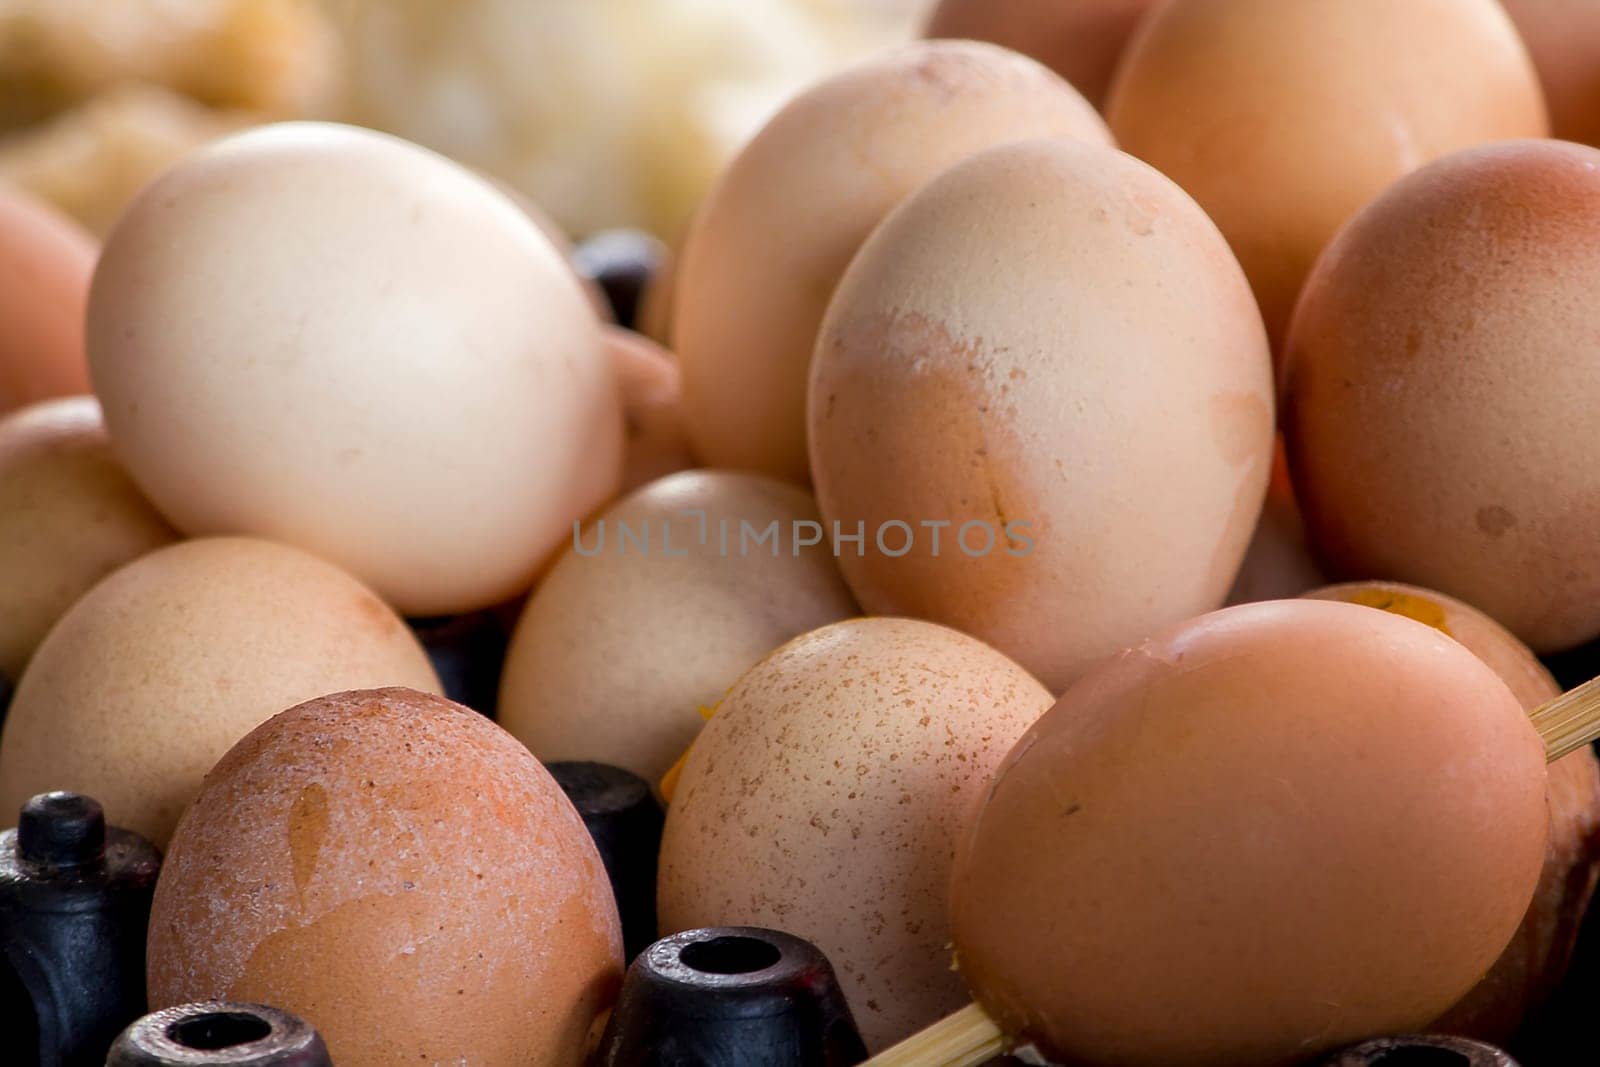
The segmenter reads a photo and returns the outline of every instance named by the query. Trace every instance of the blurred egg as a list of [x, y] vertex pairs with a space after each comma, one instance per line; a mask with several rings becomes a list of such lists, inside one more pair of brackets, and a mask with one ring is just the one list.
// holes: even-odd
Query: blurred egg
[[604, 327], [604, 337], [621, 391], [625, 436], [623, 469], [620, 493], [625, 494], [659, 478], [696, 466], [683, 425], [681, 371], [671, 354], [646, 337], [619, 327]]
[[411, 1063], [512, 1067], [578, 1065], [592, 1020], [611, 1003], [622, 974], [620, 928], [605, 871], [584, 825], [553, 779], [522, 747], [483, 717], [443, 699], [400, 688], [322, 696], [277, 715], [236, 744], [215, 767], [177, 831], [158, 884], [151, 919], [147, 969], [152, 1008], [210, 999], [271, 1003], [303, 1017], [320, 1031], [339, 1067], [389, 1067]]
[[1396, 579], [1447, 592], [1483, 610], [1541, 653], [1579, 645], [1600, 632], [1600, 440], [1575, 429], [1589, 424], [1600, 358], [1600, 150], [1549, 140], [1485, 146], [1454, 155], [1400, 182], [1351, 222], [1318, 263], [1297, 313], [1286, 352], [1284, 424], [1291, 468], [1313, 546], [1335, 577]]
[[1298, 292], [1319, 251], [1354, 213], [1395, 180], [1434, 159], [1469, 145], [1505, 138], [1543, 136], [1548, 128], [1540, 89], [1527, 53], [1497, 0], [1173, 0], [1152, 13], [1131, 42], [1111, 94], [1107, 118], [1121, 146], [1160, 169], [1195, 197], [1231, 242], [1255, 290], [1275, 346], [1281, 342]]
[[109, 820], [164, 845], [209, 768], [236, 741], [279, 710], [314, 696], [354, 687], [395, 684], [436, 691], [439, 684], [425, 654], [403, 622], [367, 588], [332, 565], [292, 548], [246, 538], [216, 538], [179, 543], [144, 556], [106, 578], [73, 605], [39, 646], [18, 686], [0, 738], [0, 811], [15, 813], [32, 794], [60, 789], [84, 792], [103, 802]]
[[949, 966], [947, 907], [950, 864], [958, 828], [1003, 754], [1050, 704], [1050, 694], [1014, 662], [974, 639], [932, 624], [896, 619], [862, 619], [836, 624], [795, 639], [761, 662], [734, 686], [691, 750], [668, 811], [658, 882], [658, 909], [663, 932], [713, 925], [743, 924], [781, 928], [816, 942], [831, 959], [868, 1048], [881, 1048], [961, 1006], [966, 998], [960, 978]]
[[942, 0], [935, 7], [925, 34], [934, 38], [962, 38], [989, 41], [1034, 57], [1068, 80], [1097, 108], [1103, 105], [1121, 55], [1138, 24], [1156, 0]]
[[89, 382], [84, 350], [84, 317], [91, 276], [98, 251], [95, 241], [74, 223], [46, 205], [0, 185], [0, 414], [41, 399], [89, 392]]
[[702, 707], [714, 705], [745, 670], [789, 638], [857, 613], [825, 544], [802, 545], [819, 519], [810, 494], [786, 483], [754, 475], [698, 471], [681, 473], [647, 485], [586, 524], [531, 597], [516, 628], [503, 672], [498, 720], [545, 762], [577, 760], [611, 763], [656, 782], [683, 753], [703, 725]]
[[1261, 322], [1243, 275], [1217, 230], [1181, 190], [1145, 164], [1103, 146], [1056, 141], [998, 147], [957, 166], [912, 196], [872, 235], [838, 288], [819, 341], [810, 390], [811, 448], [819, 505], [831, 529], [865, 533], [863, 545], [839, 547], [844, 577], [867, 612], [922, 617], [969, 632], [1014, 657], [1057, 693], [1093, 662], [1166, 625], [1219, 606], [1232, 583], [1258, 517], [1273, 455], [1273, 403], [1270, 361]]
[[1258, 524], [1227, 598], [1228, 605], [1296, 597], [1326, 582], [1312, 555], [1306, 541], [1304, 525], [1288, 474], [1281, 438], [1274, 452], [1272, 474]]
[[111, 454], [97, 401], [86, 396], [41, 402], [0, 418], [0, 675], [17, 680], [31, 655], [56, 620], [89, 588], [114, 569], [177, 538], [174, 530], [155, 512]]
[[574, 520], [609, 498], [621, 463], [621, 420], [614, 379], [593, 310], [563, 257], [516, 206], [477, 177], [438, 156], [380, 134], [327, 124], [291, 123], [251, 130], [194, 153], [145, 190], [108, 240], [90, 298], [89, 347], [94, 379], [118, 453], [157, 506], [188, 534], [245, 533], [294, 543], [345, 566], [409, 615], [448, 614], [486, 606], [521, 592]]
[[1458, 643], [1409, 619], [1352, 605], [1299, 600], [1237, 606], [1184, 623], [1097, 667], [1045, 714], [1008, 755], [959, 841], [952, 885], [952, 935], [962, 972], [982, 1005], [1007, 1033], [1033, 1039], [1050, 1060], [1135, 1067], [1286, 1067], [1364, 1037], [1424, 1028], [1486, 973], [1518, 927], [1540, 875], [1548, 823], [1544, 746], [1523, 710], [1494, 672]]
[[[1519, 929], [1487, 976], [1449, 1012], [1429, 1027], [1430, 1031], [1462, 1034], [1503, 1043], [1520, 1027], [1526, 1017], [1549, 998], [1566, 974], [1581, 924], [1594, 892], [1600, 860], [1596, 834], [1600, 829], [1600, 763], [1592, 748], [1583, 748], [1549, 765], [1550, 828], [1544, 869], [1532, 902]], [[1395, 583], [1359, 581], [1308, 592], [1308, 598], [1361, 604], [1418, 620], [1454, 637], [1496, 672], [1528, 712], [1561, 694], [1561, 688], [1525, 645], [1492, 619], [1463, 602], [1426, 589]]]
[[1600, 146], [1600, 0], [1502, 0], [1526, 43], [1541, 79], [1549, 109], [1554, 137]]
[[1058, 136], [1108, 143], [1110, 138], [1094, 110], [1065, 82], [1032, 60], [989, 44], [941, 41], [916, 43], [881, 54], [826, 80], [791, 101], [737, 157], [699, 210], [677, 266], [673, 345], [683, 364], [687, 426], [696, 452], [710, 466], [752, 469], [803, 483], [808, 480], [805, 414], [807, 370], [828, 299], [859, 245], [897, 202], [950, 165], [988, 146], [1024, 139]]

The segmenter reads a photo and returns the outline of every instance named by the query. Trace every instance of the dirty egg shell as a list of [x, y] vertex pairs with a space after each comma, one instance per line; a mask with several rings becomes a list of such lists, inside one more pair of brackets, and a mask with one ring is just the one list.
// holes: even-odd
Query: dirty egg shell
[[[1548, 821], [1544, 747], [1521, 706], [1493, 671], [1462, 645], [1411, 619], [1348, 604], [1296, 599], [1230, 608], [1183, 624], [1105, 663], [1071, 689], [1010, 752], [959, 844], [952, 889], [952, 930], [961, 969], [981, 1006], [1009, 1033], [1035, 1040], [1050, 1060], [1144, 1067], [1280, 1067], [1374, 1034], [1416, 1031], [1433, 1021], [1488, 971], [1521, 922], [1542, 870]], [[1161, 1005], [1162, 1026], [1150, 1026], [1151, 1005]]]
[[869, 1048], [883, 1047], [959, 1007], [965, 999], [959, 977], [950, 970], [946, 913], [949, 866], [958, 827], [998, 759], [1050, 703], [1050, 693], [1016, 664], [976, 640], [932, 624], [899, 619], [860, 619], [817, 630], [785, 645], [740, 679], [694, 744], [669, 809], [660, 862], [658, 909], [663, 932], [730, 923], [777, 927], [813, 940], [829, 956]]
[[1548, 125], [1540, 86], [1524, 46], [1497, 0], [1174, 0], [1152, 11], [1129, 46], [1111, 93], [1106, 115], [1121, 147], [1159, 168], [1193, 196], [1226, 234], [1253, 285], [1275, 345], [1280, 344], [1299, 289], [1319, 252], [1347, 219], [1391, 183], [1427, 162], [1474, 144], [1508, 138], [1546, 136]]
[[88, 396], [43, 401], [0, 418], [0, 585], [5, 608], [0, 614], [0, 677], [18, 680], [29, 658], [52, 626], [82, 594], [111, 571], [175, 539], [177, 535], [145, 499], [112, 454], [97, 401]]
[[441, 698], [399, 688], [323, 696], [277, 715], [234, 746], [214, 769], [176, 833], [158, 884], [151, 918], [148, 975], [152, 1008], [210, 999], [270, 1003], [304, 1017], [320, 1031], [339, 1067], [390, 1067], [405, 1063], [470, 1063], [478, 1067], [579, 1064], [593, 1019], [612, 1001], [622, 974], [620, 927], [605, 870], [579, 816], [543, 767], [490, 720]]
[[1021, 139], [1062, 136], [1109, 144], [1104, 123], [1070, 85], [1033, 60], [992, 45], [973, 42], [916, 42], [870, 59], [815, 86], [785, 107], [737, 157], [699, 210], [676, 270], [673, 345], [683, 364], [687, 424], [696, 453], [710, 466], [752, 469], [804, 483], [808, 476], [805, 413], [807, 370], [827, 302], [856, 249], [894, 204], [949, 166], [983, 148]]
[[489, 606], [527, 589], [541, 560], [568, 535], [572, 521], [608, 499], [620, 475], [622, 439], [619, 395], [595, 316], [570, 266], [526, 214], [484, 181], [440, 156], [381, 134], [328, 124], [288, 123], [249, 130], [193, 153], [143, 191], [108, 239], [91, 292], [87, 339], [94, 383], [119, 454], [153, 502], [190, 535], [247, 533], [295, 544], [345, 567], [410, 616], [456, 613]]
[[289, 547], [252, 539], [220, 538], [183, 542], [155, 551], [114, 572], [77, 601], [39, 646], [19, 683], [0, 738], [0, 820], [13, 821], [25, 800], [42, 791], [66, 789], [87, 793], [103, 803], [109, 821], [164, 845], [207, 771], [228, 748], [265, 719], [302, 700], [353, 687], [397, 684], [436, 692], [440, 686], [426, 655], [404, 623], [367, 588], [331, 564]]
[[71, 220], [19, 191], [0, 185], [0, 414], [47, 398], [88, 393], [89, 377], [85, 353], [84, 319], [92, 273], [99, 250], [97, 242]]
[[1093, 662], [1171, 623], [1221, 606], [1252, 534], [1268, 480], [1274, 440], [1271, 365], [1262, 325], [1241, 270], [1213, 225], [1183, 192], [1148, 166], [1104, 146], [1055, 141], [997, 147], [957, 166], [913, 195], [872, 235], [838, 289], [819, 340], [810, 396], [811, 448], [819, 505], [828, 523], [867, 531], [865, 552], [841, 552], [844, 577], [867, 612], [927, 618], [969, 632], [1011, 655], [1058, 693]]
[[1481, 147], [1456, 154], [1399, 182], [1352, 221], [1320, 260], [1297, 311], [1286, 355], [1284, 425], [1291, 469], [1313, 547], [1334, 578], [1383, 578], [1409, 582], [1459, 597], [1495, 618], [1538, 652], [1559, 651], [1600, 636], [1600, 437], [1574, 429], [1590, 425], [1600, 351], [1600, 149], [1551, 141], [1521, 141]]
[[[587, 760], [622, 766], [654, 783], [678, 760], [703, 725], [702, 708], [714, 705], [745, 670], [789, 638], [856, 614], [856, 608], [825, 546], [797, 547], [793, 524], [819, 519], [811, 494], [790, 484], [757, 475], [695, 470], [653, 482], [582, 526], [576, 546], [569, 546], [525, 606], [508, 651], [498, 706], [498, 720], [544, 761]], [[778, 533], [761, 545], [742, 537], [746, 529], [753, 538], [775, 522]]]

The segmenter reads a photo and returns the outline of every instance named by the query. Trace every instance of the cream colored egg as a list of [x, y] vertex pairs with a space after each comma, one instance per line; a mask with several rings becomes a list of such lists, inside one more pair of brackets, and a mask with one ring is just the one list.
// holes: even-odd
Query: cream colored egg
[[249, 538], [215, 538], [179, 543], [146, 555], [104, 579], [70, 609], [39, 647], [21, 680], [0, 735], [0, 810], [9, 820], [33, 794], [62, 788], [87, 793], [102, 802], [110, 822], [137, 831], [163, 847], [208, 770], [241, 737], [275, 713], [311, 697], [353, 688], [400, 685], [437, 693], [440, 685], [421, 647], [401, 620], [367, 588], [334, 566], [296, 549]]
[[1051, 704], [1050, 694], [1014, 662], [976, 640], [932, 624], [900, 619], [862, 619], [839, 623], [795, 639], [742, 677], [693, 746], [669, 809], [660, 862], [658, 909], [663, 932], [713, 925], [744, 924], [779, 928], [813, 940], [829, 955], [869, 1049], [884, 1046], [962, 1006], [968, 997], [950, 963], [947, 901], [957, 830], [1007, 750]]
[[814, 501], [805, 490], [765, 477], [727, 472], [685, 472], [651, 483], [584, 525], [526, 605], [512, 639], [503, 674], [497, 718], [543, 761], [590, 760], [620, 765], [655, 782], [677, 761], [705, 723], [700, 710], [714, 705], [745, 670], [789, 638], [857, 613], [825, 544], [800, 545], [820, 529]]
[[808, 481], [805, 412], [807, 370], [826, 303], [857, 248], [883, 216], [906, 195], [958, 160], [989, 146], [1027, 138], [1059, 136], [1109, 143], [1109, 136], [1093, 108], [1066, 83], [1036, 62], [991, 44], [944, 41], [911, 44], [850, 68], [796, 98], [742, 151], [699, 210], [677, 266], [674, 347], [683, 362], [687, 424], [695, 450], [709, 466], [753, 469], [801, 482]]
[[1217, 607], [1226, 596], [1257, 521], [1273, 456], [1273, 403], [1270, 361], [1262, 325], [1242, 272], [1215, 227], [1183, 192], [1148, 166], [1107, 147], [1055, 140], [996, 148], [952, 169], [910, 198], [872, 235], [841, 284], [820, 337], [811, 386], [811, 447], [819, 504], [832, 532], [865, 533], [865, 551], [844, 544], [840, 564], [860, 604], [872, 614], [908, 614], [953, 626], [994, 644], [1059, 692], [1094, 661], [1170, 624]]
[[112, 570], [175, 539], [176, 534], [146, 500], [111, 454], [97, 401], [89, 396], [41, 402], [0, 419], [0, 676], [15, 681], [52, 625], [82, 594]]
[[327, 124], [293, 123], [248, 131], [195, 153], [145, 190], [108, 240], [91, 292], [88, 340], [92, 375], [120, 454], [155, 504], [188, 534], [243, 533], [294, 543], [342, 565], [411, 616], [458, 612], [505, 600], [530, 585], [537, 566], [579, 517], [608, 498], [619, 477], [622, 433], [618, 397], [595, 314], [569, 266], [525, 214], [485, 182], [441, 157], [380, 134]]

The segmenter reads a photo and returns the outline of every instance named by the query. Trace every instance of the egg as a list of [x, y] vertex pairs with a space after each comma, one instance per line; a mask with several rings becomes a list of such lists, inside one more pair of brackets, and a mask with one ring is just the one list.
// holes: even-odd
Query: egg
[[246, 733], [283, 708], [315, 696], [354, 687], [395, 684], [437, 692], [439, 684], [425, 653], [401, 620], [367, 588], [331, 564], [286, 546], [241, 537], [187, 541], [146, 554], [95, 585], [60, 619], [39, 647], [20, 680], [0, 738], [0, 811], [14, 814], [31, 795], [60, 788], [90, 794], [104, 804], [109, 820], [164, 846], [211, 765]]
[[604, 867], [579, 817], [549, 774], [518, 744], [484, 717], [441, 698], [401, 688], [326, 695], [276, 715], [235, 745], [217, 765], [179, 827], [157, 884], [150, 922], [148, 985], [153, 1009], [212, 998], [273, 1004], [304, 1018], [320, 1032], [339, 1067], [392, 1067], [401, 1063], [472, 1064], [476, 1067], [577, 1066], [594, 1017], [613, 1000], [622, 972], [620, 926]]
[[[1600, 872], [1600, 851], [1595, 847], [1600, 827], [1600, 761], [1587, 746], [1549, 765], [1550, 824], [1546, 860], [1534, 899], [1517, 932], [1487, 976], [1453, 1008], [1428, 1028], [1432, 1031], [1462, 1034], [1501, 1043], [1511, 1037], [1529, 1013], [1546, 1001], [1562, 981]], [[1426, 589], [1396, 583], [1362, 582], [1329, 587], [1306, 594], [1312, 598], [1361, 604], [1399, 614], [1427, 624], [1456, 639], [1493, 669], [1528, 712], [1561, 694], [1556, 681], [1523, 644], [1492, 619], [1466, 604]]]
[[941, 0], [934, 9], [925, 33], [930, 37], [975, 39], [993, 42], [1036, 58], [1071, 82], [1096, 108], [1103, 105], [1121, 54], [1142, 18], [1155, 2], [1151, 0]]
[[827, 302], [853, 254], [875, 225], [905, 196], [952, 164], [983, 148], [1015, 140], [1057, 136], [1109, 143], [1104, 125], [1088, 103], [1060, 78], [1032, 60], [991, 45], [968, 42], [919, 42], [883, 53], [827, 79], [791, 101], [741, 152], [700, 207], [676, 268], [672, 346], [682, 360], [687, 427], [694, 450], [708, 466], [750, 469], [801, 482], [808, 481], [805, 405], [807, 370]]
[[545, 762], [578, 760], [611, 763], [656, 782], [678, 759], [703, 726], [702, 708], [714, 705], [737, 679], [767, 653], [795, 636], [857, 613], [827, 547], [812, 536], [819, 519], [810, 494], [790, 484], [756, 475], [697, 471], [674, 475], [645, 486], [582, 527], [523, 609], [508, 651], [498, 705], [498, 720]]
[[39, 400], [89, 392], [89, 381], [84, 348], [84, 318], [91, 276], [99, 249], [95, 241], [77, 225], [40, 202], [0, 184], [0, 414]]
[[1057, 693], [1095, 661], [1173, 622], [1221, 606], [1252, 534], [1269, 476], [1274, 441], [1271, 369], [1265, 335], [1243, 274], [1215, 227], [1183, 192], [1151, 168], [1110, 148], [1058, 140], [998, 147], [957, 166], [906, 200], [869, 239], [839, 286], [819, 339], [810, 392], [810, 441], [819, 505], [831, 531], [863, 540], [837, 543], [844, 577], [868, 613], [923, 617], [970, 633], [1012, 656]]
[[79, 596], [112, 570], [174, 540], [177, 535], [144, 498], [111, 453], [97, 401], [86, 395], [41, 402], [0, 418], [0, 608], [0, 676], [16, 680], [47, 631]]
[[900, 619], [862, 619], [843, 622], [798, 637], [741, 677], [692, 747], [669, 808], [660, 857], [658, 911], [664, 933], [716, 924], [783, 928], [815, 942], [831, 960], [867, 1046], [877, 1049], [935, 1020], [964, 1002], [960, 979], [948, 966], [947, 884], [957, 828], [1001, 756], [1051, 702], [1049, 693], [1014, 662], [976, 640], [932, 624]]
[[1600, 443], [1573, 428], [1586, 425], [1599, 358], [1600, 304], [1600, 150], [1551, 141], [1487, 145], [1452, 156], [1401, 181], [1356, 218], [1331, 245], [1307, 284], [1287, 345], [1284, 422], [1291, 468], [1313, 546], [1334, 577], [1394, 579], [1439, 590], [1475, 605], [1541, 653], [1573, 647], [1600, 633]]
[[1475, 144], [1505, 138], [1545, 136], [1548, 128], [1542, 94], [1530, 60], [1505, 11], [1495, 0], [1173, 0], [1151, 13], [1129, 47], [1108, 101], [1107, 120], [1123, 148], [1156, 166], [1192, 194], [1227, 236], [1253, 285], [1275, 345], [1280, 344], [1299, 289], [1319, 252], [1347, 219], [1391, 183], [1433, 159]]
[[1275, 451], [1271, 477], [1258, 523], [1227, 599], [1229, 605], [1295, 597], [1326, 583], [1307, 544], [1303, 522], [1288, 473], [1287, 462], [1280, 439]]
[[694, 467], [681, 410], [681, 372], [674, 357], [655, 342], [630, 330], [607, 326], [604, 331], [606, 345], [614, 363], [621, 394], [625, 428], [624, 457], [620, 493], [625, 494], [659, 478]]
[[258, 535], [297, 545], [343, 566], [408, 615], [450, 614], [487, 606], [522, 592], [574, 521], [609, 498], [620, 474], [622, 439], [620, 401], [594, 311], [564, 258], [515, 205], [479, 178], [438, 156], [384, 135], [329, 124], [287, 123], [245, 132], [192, 154], [144, 191], [108, 239], [91, 292], [87, 335], [93, 376], [118, 453], [155, 504], [185, 533]]
[[1600, 4], [1593, 0], [1502, 0], [1528, 47], [1542, 83], [1549, 108], [1554, 137], [1600, 146]]
[[959, 838], [951, 889], [952, 936], [959, 966], [980, 1004], [1008, 1035], [1035, 1042], [1048, 1060], [1128, 1067], [1267, 1067], [1314, 1062], [1320, 1054], [1369, 1036], [1420, 1029], [1453, 1004], [1490, 968], [1521, 922], [1541, 873], [1548, 822], [1544, 745], [1519, 703], [1492, 670], [1458, 642], [1410, 619], [1349, 604], [1304, 600], [1244, 605], [1191, 620], [1109, 660], [1075, 686], [1014, 746]]

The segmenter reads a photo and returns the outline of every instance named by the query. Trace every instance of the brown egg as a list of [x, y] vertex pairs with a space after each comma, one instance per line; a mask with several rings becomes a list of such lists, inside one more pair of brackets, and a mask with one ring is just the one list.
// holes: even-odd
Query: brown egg
[[97, 401], [86, 396], [44, 401], [0, 418], [0, 609], [0, 676], [15, 681], [52, 625], [89, 588], [114, 569], [175, 539], [176, 534], [148, 503], [111, 453]]
[[84, 345], [84, 320], [91, 275], [99, 249], [93, 238], [63, 215], [18, 191], [0, 185], [0, 414], [39, 400], [89, 392], [89, 382]]
[[1006, 1032], [1036, 1042], [1049, 1059], [1130, 1067], [1271, 1067], [1301, 1063], [1364, 1036], [1423, 1028], [1464, 994], [1493, 964], [1524, 916], [1541, 870], [1548, 822], [1544, 746], [1518, 702], [1491, 669], [1460, 644], [1407, 618], [1345, 604], [1303, 600], [1244, 605], [1193, 620], [1107, 662], [1069, 691], [1011, 751], [959, 843], [952, 889], [952, 925], [959, 965], [979, 1002]]
[[398, 684], [437, 692], [439, 684], [425, 653], [401, 620], [367, 588], [335, 567], [296, 549], [247, 538], [215, 538], [179, 543], [144, 556], [106, 578], [75, 603], [38, 648], [20, 680], [0, 740], [0, 817], [12, 819], [31, 795], [60, 788], [84, 792], [101, 801], [111, 822], [139, 832], [163, 847], [208, 769], [230, 746], [278, 710], [311, 697], [352, 687]]
[[934, 9], [925, 35], [935, 38], [962, 38], [989, 41], [1036, 58], [1072, 83], [1096, 108], [1103, 105], [1117, 64], [1137, 25], [1156, 0], [942, 0]]
[[1392, 182], [1435, 158], [1484, 141], [1545, 135], [1548, 127], [1538, 80], [1515, 30], [1497, 0], [1174, 0], [1153, 12], [1129, 46], [1106, 113], [1121, 146], [1156, 166], [1194, 196], [1227, 236], [1253, 285], [1275, 345], [1280, 344], [1299, 289], [1319, 252], [1347, 219]]
[[1600, 3], [1595, 0], [1502, 0], [1526, 43], [1543, 84], [1554, 137], [1600, 146]]
[[630, 330], [608, 326], [603, 328], [606, 345], [613, 359], [621, 393], [625, 435], [622, 479], [619, 494], [626, 494], [654, 480], [695, 466], [683, 424], [681, 372], [673, 356], [654, 342]]
[[[1508, 1040], [1529, 1013], [1549, 998], [1566, 974], [1581, 922], [1594, 892], [1600, 854], [1595, 847], [1600, 826], [1600, 764], [1591, 748], [1582, 748], [1549, 766], [1550, 831], [1545, 865], [1534, 899], [1517, 933], [1488, 975], [1459, 1003], [1428, 1030], [1462, 1034], [1496, 1042]], [[1492, 619], [1463, 602], [1426, 589], [1394, 583], [1366, 582], [1333, 586], [1307, 594], [1311, 598], [1357, 603], [1404, 615], [1432, 626], [1455, 638], [1496, 671], [1528, 712], [1560, 694], [1560, 686], [1527, 647]]]
[[401, 688], [323, 696], [277, 715], [236, 744], [217, 765], [177, 830], [157, 887], [150, 925], [148, 980], [152, 1008], [208, 999], [269, 1003], [302, 1016], [320, 1031], [339, 1067], [394, 1067], [401, 1064], [471, 1064], [475, 1067], [578, 1067], [592, 1020], [612, 1001], [622, 973], [620, 927], [605, 870], [582, 822], [553, 779], [521, 746], [485, 718], [445, 699]]
[[663, 933], [710, 925], [745, 924], [780, 928], [815, 941], [831, 959], [867, 1045], [875, 1049], [905, 1036], [964, 1003], [960, 979], [949, 967], [947, 909], [950, 864], [957, 828], [1002, 755], [1050, 703], [1050, 694], [1014, 662], [972, 638], [931, 624], [899, 619], [860, 619], [837, 624], [795, 639], [740, 678], [691, 749], [668, 812], [658, 880], [658, 910]]
[[1307, 285], [1286, 352], [1284, 421], [1291, 468], [1313, 546], [1336, 577], [1386, 577], [1438, 589], [1481, 608], [1538, 651], [1565, 649], [1600, 635], [1600, 440], [1576, 431], [1590, 419], [1600, 316], [1600, 150], [1542, 140], [1480, 147], [1439, 162], [1398, 184], [1356, 218], [1329, 248]]
[[1109, 143], [1103, 122], [1070, 86], [1033, 60], [985, 43], [918, 42], [877, 56], [817, 85], [788, 104], [738, 156], [699, 210], [676, 269], [673, 347], [683, 364], [687, 426], [696, 452], [709, 466], [752, 469], [803, 483], [808, 480], [805, 413], [807, 370], [828, 299], [859, 245], [897, 202], [949, 166], [986, 146], [1055, 135]]
[[1058, 693], [1089, 665], [1164, 626], [1219, 606], [1233, 581], [1260, 509], [1274, 449], [1271, 370], [1264, 332], [1244, 277], [1215, 227], [1183, 192], [1151, 168], [1107, 147], [1056, 141], [997, 147], [954, 168], [912, 196], [873, 234], [839, 287], [820, 338], [811, 388], [811, 446], [819, 505], [830, 526], [851, 535], [864, 529], [864, 544], [840, 544], [840, 565], [859, 602], [869, 613], [910, 615], [954, 626], [1006, 651]]
[[800, 634], [857, 613], [826, 545], [800, 545], [819, 524], [811, 495], [790, 484], [751, 474], [683, 472], [648, 485], [586, 524], [531, 597], [514, 632], [501, 683], [497, 719], [544, 761], [591, 760], [622, 766], [655, 782], [677, 761], [705, 723], [700, 709], [714, 705], [739, 676], [775, 647]]

